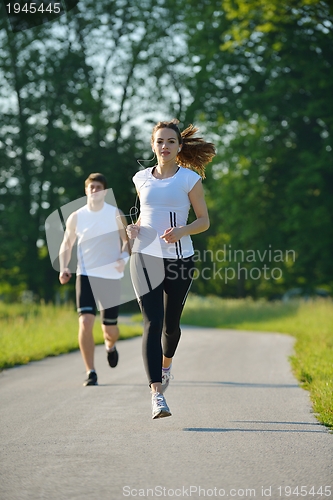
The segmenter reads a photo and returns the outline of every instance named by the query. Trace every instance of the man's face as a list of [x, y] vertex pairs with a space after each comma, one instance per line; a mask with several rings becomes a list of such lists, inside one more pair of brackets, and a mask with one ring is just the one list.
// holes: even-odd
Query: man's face
[[106, 195], [106, 191], [102, 183], [97, 181], [93, 181], [89, 183], [89, 185], [85, 188], [85, 192], [89, 200], [100, 201], [104, 199]]

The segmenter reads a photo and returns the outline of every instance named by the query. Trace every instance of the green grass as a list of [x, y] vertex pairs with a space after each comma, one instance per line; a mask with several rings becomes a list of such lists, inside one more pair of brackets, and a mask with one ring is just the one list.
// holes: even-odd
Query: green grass
[[[0, 303], [0, 370], [20, 364], [25, 364], [34, 360], [39, 360], [49, 356], [54, 356], [78, 349], [78, 341], [77, 337], [78, 325], [77, 314], [73, 307], [45, 305], [4, 304]], [[121, 339], [141, 335], [142, 329], [138, 325], [119, 325]], [[96, 320], [94, 335], [96, 344], [104, 343], [102, 331]]]
[[299, 381], [301, 386], [310, 391], [310, 395], [313, 405], [313, 409], [319, 421], [328, 427], [333, 428], [333, 302], [329, 300], [278, 302], [272, 303], [264, 301], [242, 300], [227, 300], [214, 297], [201, 298], [194, 296], [189, 296], [182, 317], [182, 323], [201, 326], [284, 333], [294, 336], [296, 340], [293, 354], [290, 359], [294, 373]]

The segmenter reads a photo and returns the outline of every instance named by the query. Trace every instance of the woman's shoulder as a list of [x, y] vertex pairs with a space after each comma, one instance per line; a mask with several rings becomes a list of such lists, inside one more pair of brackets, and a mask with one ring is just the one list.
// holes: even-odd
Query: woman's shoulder
[[201, 176], [199, 174], [192, 170], [188, 168], [182, 167], [180, 167], [180, 172], [182, 181], [181, 181], [183, 186], [186, 191], [187, 192], [191, 191], [195, 184], [200, 180], [201, 180]]
[[180, 166], [180, 171], [182, 175], [188, 179], [193, 179], [199, 180], [197, 179], [201, 178], [199, 174], [193, 170], [192, 170], [189, 168], [187, 168]]

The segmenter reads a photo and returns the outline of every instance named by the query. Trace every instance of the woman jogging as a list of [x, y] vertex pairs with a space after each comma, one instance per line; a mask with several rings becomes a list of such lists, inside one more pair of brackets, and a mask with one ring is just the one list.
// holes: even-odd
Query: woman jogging
[[[204, 176], [205, 165], [215, 156], [215, 146], [193, 135], [199, 130], [191, 125], [181, 133], [178, 127], [178, 119], [167, 122], [160, 122], [154, 127], [151, 139], [151, 147], [157, 158], [157, 165], [137, 172], [133, 179], [140, 202], [140, 217], [136, 223], [126, 226], [129, 238], [134, 239], [131, 262], [131, 275], [134, 287], [143, 316], [144, 323], [143, 342], [143, 358], [152, 396], [152, 419], [166, 417], [171, 415], [163, 394], [169, 385], [172, 359], [174, 355], [181, 335], [180, 320], [185, 301], [193, 278], [193, 256], [194, 252], [190, 235], [201, 233], [209, 228], [209, 218], [201, 180]], [[190, 224], [186, 224], [191, 204], [197, 218]]]

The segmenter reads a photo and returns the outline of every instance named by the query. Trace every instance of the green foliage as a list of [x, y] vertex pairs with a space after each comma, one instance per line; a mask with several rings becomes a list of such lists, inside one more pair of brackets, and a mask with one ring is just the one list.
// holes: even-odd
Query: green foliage
[[[216, 252], [225, 241], [240, 250], [259, 250], [261, 254], [270, 248], [283, 251], [293, 249], [297, 257], [295, 262], [283, 262], [280, 267], [284, 276], [279, 280], [245, 280], [241, 275], [228, 285], [220, 281], [200, 283], [202, 290], [223, 295], [274, 295], [296, 285], [311, 287], [325, 285], [332, 290], [333, 270], [331, 251], [333, 244], [333, 181], [331, 165], [333, 122], [332, 117], [333, 97], [331, 87], [333, 76], [332, 58], [333, 18], [327, 3], [315, 1], [290, 2], [242, 1], [231, 2], [227, 0], [222, 2], [222, 9], [208, 17], [198, 16], [194, 8], [188, 33], [199, 25], [202, 43], [198, 44], [199, 34], [188, 38], [189, 51], [197, 60], [197, 74], [190, 86], [201, 90], [200, 109], [191, 108], [194, 116], [205, 121], [217, 143], [219, 153], [205, 184], [209, 202], [212, 222], [207, 245]], [[222, 49], [213, 55], [213, 47]], [[273, 264], [265, 259], [264, 264]], [[213, 18], [212, 29], [208, 29]]]
[[[280, 279], [246, 279], [245, 270], [228, 283], [220, 279], [196, 280], [193, 290], [201, 294], [214, 293], [224, 296], [275, 296], [294, 286], [323, 287], [333, 291], [333, 261], [331, 257], [333, 242], [333, 175], [331, 166], [333, 123], [332, 79], [333, 13], [331, 5], [323, 0], [270, 1], [262, 0], [152, 0], [125, 2], [83, 0], [66, 16], [37, 28], [13, 34], [4, 15], [0, 21], [0, 73], [2, 88], [0, 127], [0, 245], [0, 292], [8, 298], [18, 298], [21, 291], [26, 289], [50, 302], [59, 288], [57, 274], [51, 267], [45, 244], [44, 222], [48, 215], [61, 206], [83, 195], [83, 182], [91, 171], [102, 171], [107, 176], [119, 206], [127, 214], [135, 196], [131, 177], [138, 168], [136, 158], [150, 158], [149, 136], [151, 124], [162, 118], [178, 117], [183, 127], [194, 121], [205, 137], [216, 143], [218, 155], [207, 169], [207, 177], [204, 183], [211, 220], [209, 232], [193, 237], [195, 247], [201, 252], [207, 248], [217, 253], [226, 244], [243, 251], [294, 250], [298, 258], [278, 264], [283, 274]], [[233, 260], [220, 266], [237, 269], [238, 262]], [[248, 273], [258, 264], [243, 263]], [[262, 264], [273, 268], [266, 256]]]
[[[157, 4], [155, 0], [124, 2], [119, 0], [94, 2], [87, 0], [81, 2], [68, 15], [34, 29], [12, 34], [5, 16], [0, 21], [0, 74], [2, 85], [2, 113], [0, 117], [0, 212], [5, 214], [0, 223], [0, 281], [13, 290], [24, 283], [25, 288], [47, 301], [52, 300], [59, 285], [56, 272], [51, 268], [45, 245], [44, 223], [48, 215], [61, 206], [84, 195], [84, 180], [91, 172], [102, 171], [108, 179], [120, 208], [127, 214], [133, 203], [135, 189], [130, 179], [138, 168], [137, 159], [150, 154], [149, 133], [137, 119], [142, 116], [154, 115], [156, 105], [162, 98], [165, 104], [183, 74], [177, 66], [184, 47], [175, 42], [177, 13], [168, 1]], [[165, 60], [169, 65], [172, 76], [167, 85], [159, 84], [165, 77]], [[163, 113], [172, 113], [178, 102], [174, 101], [163, 109]], [[163, 59], [159, 56], [163, 48]]]

